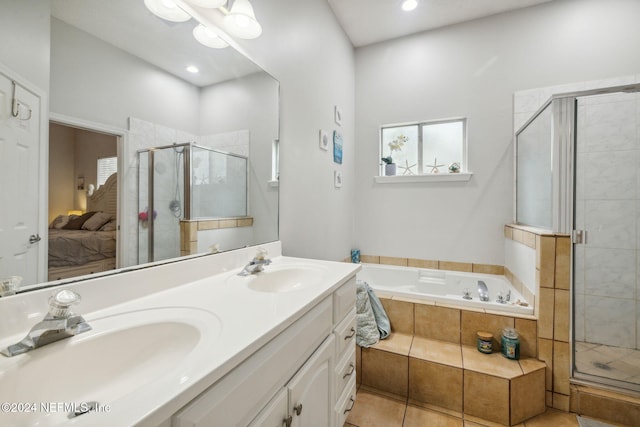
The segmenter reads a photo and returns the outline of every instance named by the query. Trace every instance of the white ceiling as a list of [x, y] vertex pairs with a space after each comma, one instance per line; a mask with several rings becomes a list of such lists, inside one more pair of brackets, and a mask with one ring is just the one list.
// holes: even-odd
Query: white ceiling
[[418, 0], [418, 7], [410, 12], [406, 12], [401, 9], [402, 0], [327, 0], [338, 20], [354, 46], [358, 47], [449, 25], [463, 22], [512, 10], [524, 8], [553, 0]]
[[[255, 72], [260, 69], [233, 49], [211, 49], [203, 46], [194, 40], [191, 33], [197, 22], [171, 23], [158, 18], [146, 9], [142, 0], [52, 0], [52, 15], [65, 22], [97, 37], [197, 86], [205, 86]], [[553, 0], [418, 0], [419, 6], [412, 12], [405, 12], [400, 9], [401, 0], [327, 0], [341, 25], [353, 43], [357, 47], [520, 8], [526, 7]], [[192, 64], [200, 67], [200, 74], [191, 74], [184, 69]]]

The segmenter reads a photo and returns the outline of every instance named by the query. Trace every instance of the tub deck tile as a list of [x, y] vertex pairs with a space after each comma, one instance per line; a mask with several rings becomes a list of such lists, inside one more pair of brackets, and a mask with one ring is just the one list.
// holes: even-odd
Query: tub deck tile
[[481, 353], [474, 347], [463, 345], [462, 349], [463, 365], [465, 370], [473, 371], [505, 379], [510, 379], [524, 375], [523, 371], [518, 361], [504, 358], [500, 353], [495, 352], [491, 354], [487, 354]]
[[458, 368], [463, 368], [461, 348], [459, 344], [436, 340], [424, 338], [416, 336], [414, 339], [409, 356], [415, 358], [437, 363]]
[[405, 356], [408, 356], [411, 348], [413, 339], [413, 335], [396, 332], [392, 332], [386, 339], [380, 341], [371, 347], [371, 348]]

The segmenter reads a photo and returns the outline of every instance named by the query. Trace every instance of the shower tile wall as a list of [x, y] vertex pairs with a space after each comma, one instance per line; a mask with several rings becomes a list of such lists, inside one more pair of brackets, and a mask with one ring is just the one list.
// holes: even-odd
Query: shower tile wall
[[577, 341], [603, 344], [627, 348], [640, 348], [640, 307], [638, 271], [638, 253], [640, 238], [640, 187], [639, 183], [640, 147], [639, 133], [640, 129], [640, 96], [636, 94], [617, 93], [579, 98], [577, 114], [576, 213], [576, 228], [587, 230], [587, 244], [575, 246], [575, 337]]
[[[138, 231], [138, 197], [148, 198], [148, 194], [138, 195], [138, 174], [137, 151], [143, 149], [198, 140], [195, 135], [175, 129], [131, 117], [129, 123], [128, 143], [126, 147], [125, 160], [128, 165], [125, 175], [125, 181], [128, 187], [125, 194], [126, 224], [129, 231], [128, 235], [136, 235]], [[155, 245], [155, 260], [180, 256], [180, 233], [178, 220], [170, 214], [167, 208], [162, 216], [157, 208], [158, 213], [156, 227], [157, 232], [163, 236], [164, 245]], [[138, 245], [138, 239], [129, 239], [127, 266], [139, 264], [138, 253], [148, 253], [148, 239], [141, 238]], [[173, 199], [175, 188], [172, 182], [167, 185], [157, 186], [157, 190], [165, 192], [156, 196], [156, 201], [166, 205]], [[156, 166], [156, 176], [159, 171], [173, 169], [173, 164], [168, 164], [166, 158], [160, 167]], [[139, 262], [147, 262], [142, 257]], [[143, 193], [148, 188], [143, 187]]]

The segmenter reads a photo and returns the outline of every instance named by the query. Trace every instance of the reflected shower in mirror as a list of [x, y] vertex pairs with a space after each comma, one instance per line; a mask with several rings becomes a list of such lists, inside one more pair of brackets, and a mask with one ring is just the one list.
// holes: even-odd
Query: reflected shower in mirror
[[[44, 215], [38, 234], [43, 237], [39, 244], [47, 246], [43, 257], [29, 266], [0, 263], [0, 277], [23, 276], [28, 268], [39, 271], [38, 277], [23, 281], [21, 290], [40, 287], [49, 280], [77, 278], [106, 270], [130, 268], [144, 263], [219, 250], [223, 251], [278, 240], [278, 188], [272, 184], [272, 146], [279, 136], [279, 82], [233, 48], [211, 49], [194, 40], [192, 30], [199, 22], [169, 23], [147, 11], [142, 0], [51, 0], [49, 116], [51, 120], [49, 145], [49, 175], [33, 197], [49, 197], [48, 213]], [[49, 254], [52, 234], [68, 234], [70, 227], [77, 234], [102, 233], [111, 235], [110, 252], [105, 251], [105, 238], [83, 246], [91, 247], [92, 254], [80, 253], [80, 248], [56, 257], [67, 258], [69, 265], [56, 267]], [[149, 230], [156, 236], [173, 239], [172, 250], [162, 256], [149, 256]], [[150, 177], [162, 180], [162, 190], [151, 191]], [[195, 74], [186, 69], [192, 65], [200, 70]], [[24, 28], [34, 28], [33, 24], [25, 23]]]

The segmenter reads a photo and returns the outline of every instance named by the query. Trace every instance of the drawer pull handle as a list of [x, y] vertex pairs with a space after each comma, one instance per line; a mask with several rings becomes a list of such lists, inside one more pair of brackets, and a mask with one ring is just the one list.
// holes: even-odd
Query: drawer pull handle
[[349, 372], [344, 374], [343, 376], [343, 380], [344, 379], [352, 375], [355, 370], [355, 367], [353, 363], [350, 363], [350, 368], [351, 368]]
[[351, 327], [350, 331], [351, 331], [350, 335], [345, 336], [344, 339], [344, 340], [348, 340], [354, 337], [356, 333], [356, 331], [354, 327]]
[[351, 404], [349, 408], [347, 409], [345, 409], [343, 414], [346, 414], [352, 410], [355, 404], [355, 401], [352, 395], [350, 398]]
[[283, 420], [283, 426], [286, 427], [290, 427], [293, 419], [291, 415], [288, 416], [288, 417]]
[[299, 416], [301, 414], [302, 410], [302, 405], [301, 403], [297, 403], [299, 404], [295, 405], [293, 409], [296, 415]]

